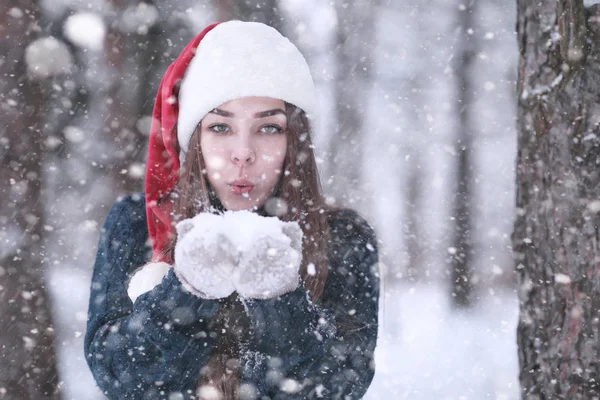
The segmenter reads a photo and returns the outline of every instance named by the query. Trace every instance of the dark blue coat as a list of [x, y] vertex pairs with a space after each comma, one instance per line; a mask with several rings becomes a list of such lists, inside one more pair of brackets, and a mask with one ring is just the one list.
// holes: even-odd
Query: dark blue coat
[[[374, 350], [377, 342], [379, 289], [378, 256], [375, 234], [366, 221], [349, 209], [333, 213], [329, 220], [332, 243], [329, 255], [330, 268], [322, 298], [316, 305], [311, 302], [302, 284], [293, 292], [268, 300], [245, 300], [247, 313], [253, 332], [240, 368], [240, 384], [250, 383], [259, 391], [258, 399], [361, 399], [374, 376]], [[139, 296], [133, 305], [127, 294], [127, 284], [135, 269], [149, 261], [148, 235], [143, 193], [124, 197], [112, 207], [102, 228], [92, 278], [86, 335], [84, 343], [86, 360], [99, 387], [111, 399], [195, 399], [200, 370], [209, 358], [219, 333], [209, 329], [209, 322], [222, 305], [221, 300], [202, 299], [186, 291], [170, 269], [160, 285]], [[283, 391], [266, 376], [274, 368], [284, 376], [302, 384], [302, 389], [295, 393]], [[271, 357], [279, 357], [280, 363], [268, 362]]]

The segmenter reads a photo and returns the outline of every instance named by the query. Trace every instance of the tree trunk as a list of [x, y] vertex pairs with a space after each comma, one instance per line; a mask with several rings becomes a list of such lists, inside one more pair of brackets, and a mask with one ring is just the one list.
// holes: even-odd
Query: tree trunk
[[217, 12], [217, 17], [219, 21], [225, 21], [235, 19], [239, 19], [245, 21], [252, 21], [261, 22], [269, 25], [276, 29], [283, 34], [286, 34], [281, 30], [284, 28], [283, 17], [278, 7], [278, 0], [212, 0]]
[[333, 196], [338, 204], [360, 209], [363, 199], [361, 173], [363, 167], [363, 124], [368, 114], [368, 101], [370, 97], [372, 76], [374, 70], [373, 51], [376, 26], [375, 22], [379, 1], [356, 0], [352, 2], [335, 1], [338, 24], [336, 57], [337, 55], [337, 68], [335, 92], [336, 128], [330, 140], [328, 152], [329, 163], [327, 171], [329, 178], [325, 180], [327, 192]]
[[470, 306], [472, 301], [472, 237], [472, 220], [471, 209], [474, 204], [472, 198], [473, 142], [474, 130], [471, 112], [473, 100], [472, 73], [472, 66], [475, 55], [476, 38], [473, 32], [474, 15], [476, 11], [476, 0], [469, 0], [464, 6], [458, 8], [459, 32], [459, 38], [457, 46], [458, 52], [455, 65], [457, 90], [457, 100], [456, 109], [459, 119], [456, 135], [456, 150], [458, 157], [457, 170], [457, 188], [454, 200], [453, 240], [450, 263], [451, 291], [453, 305], [460, 308]]
[[[423, 186], [422, 182], [424, 175], [421, 167], [417, 161], [411, 161], [408, 170], [408, 176], [407, 183], [401, 186], [406, 188], [406, 199], [405, 208], [406, 212], [405, 237], [405, 243], [408, 258], [406, 271], [409, 282], [417, 281], [425, 275], [427, 266], [425, 262], [426, 258], [427, 244], [425, 234], [424, 236], [422, 227], [423, 203]], [[409, 154], [416, 158], [417, 151], [413, 149]]]
[[[78, 141], [68, 140], [64, 132], [60, 132], [63, 146], [53, 159], [57, 166], [49, 182], [61, 204], [72, 204], [76, 199], [85, 201], [80, 208], [65, 210], [62, 206], [50, 211], [63, 236], [56, 235], [57, 239], [65, 242], [61, 249], [74, 256], [80, 251], [81, 242], [70, 239], [72, 232], [77, 230], [81, 220], [94, 221], [98, 227], [106, 216], [107, 209], [119, 195], [143, 191], [146, 151], [153, 103], [161, 77], [168, 65], [192, 36], [189, 26], [182, 13], [168, 12], [175, 7], [155, 0], [155, 5], [139, 0], [111, 0], [114, 13], [105, 15], [107, 29], [103, 50], [99, 52], [93, 52], [88, 49], [74, 49], [79, 72], [73, 79], [77, 87], [68, 124], [71, 128], [82, 131], [86, 140]], [[82, 258], [72, 257], [77, 267], [90, 259], [87, 246]], [[139, 19], [139, 15], [144, 15], [147, 19]], [[69, 215], [69, 219], [64, 218], [65, 213]]]
[[518, 96], [517, 214], [513, 236], [513, 244], [520, 283], [520, 314], [518, 332], [520, 380], [523, 399], [599, 399], [600, 318], [600, 173], [600, 5], [584, 10], [583, 0], [518, 0], [518, 38], [520, 49]]
[[[164, 48], [159, 45], [159, 41], [165, 37], [164, 33], [173, 22], [160, 13], [155, 6], [140, 0], [113, 0], [116, 13], [110, 22], [105, 43], [104, 58], [108, 72], [110, 84], [102, 99], [106, 106], [103, 112], [102, 140], [108, 142], [106, 148], [111, 149], [110, 154], [105, 154], [99, 164], [112, 178], [113, 192], [119, 194], [143, 191], [143, 175], [149, 129], [149, 123], [143, 124], [142, 117], [150, 117], [161, 74], [157, 74], [157, 66], [167, 55]], [[157, 20], [129, 25], [125, 16], [129, 10], [134, 10], [142, 7], [155, 9]], [[187, 30], [184, 34], [190, 40], [191, 36]], [[177, 41], [173, 40], [174, 46], [181, 46]]]
[[3, 39], [0, 43], [0, 141], [0, 203], [2, 207], [0, 213], [0, 330], [0, 342], [2, 346], [0, 361], [0, 399], [59, 399], [58, 382], [54, 341], [54, 329], [51, 318], [51, 308], [44, 284], [44, 267], [48, 266], [44, 244], [45, 220], [41, 198], [41, 166], [44, 153], [43, 120], [45, 92], [41, 83], [28, 78], [25, 51], [28, 45], [38, 38], [40, 12], [36, 2], [22, 0], [19, 9], [10, 2], [0, 2], [0, 35]]

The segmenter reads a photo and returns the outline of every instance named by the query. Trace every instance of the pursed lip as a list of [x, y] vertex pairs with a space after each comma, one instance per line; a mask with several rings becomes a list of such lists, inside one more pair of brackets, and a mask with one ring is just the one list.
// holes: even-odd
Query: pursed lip
[[239, 179], [230, 183], [230, 189], [233, 194], [238, 195], [243, 195], [247, 197], [250, 193], [254, 191], [254, 184], [250, 181], [246, 179]]
[[248, 187], [252, 187], [256, 185], [252, 182], [246, 179], [238, 179], [228, 184], [231, 186]]

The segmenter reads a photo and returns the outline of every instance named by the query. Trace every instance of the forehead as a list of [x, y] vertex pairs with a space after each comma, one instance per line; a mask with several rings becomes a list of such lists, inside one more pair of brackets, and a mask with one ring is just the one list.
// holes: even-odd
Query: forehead
[[258, 112], [276, 109], [280, 109], [285, 110], [285, 104], [283, 100], [267, 97], [261, 97], [254, 96], [250, 97], [243, 97], [226, 102], [215, 108], [233, 113], [236, 117], [241, 116], [251, 116]]

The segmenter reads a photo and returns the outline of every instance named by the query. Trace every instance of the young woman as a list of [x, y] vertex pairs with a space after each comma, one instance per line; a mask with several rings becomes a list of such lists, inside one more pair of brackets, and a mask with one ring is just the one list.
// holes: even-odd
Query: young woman
[[[327, 206], [322, 196], [310, 133], [318, 110], [315, 89], [307, 64], [297, 49], [274, 29], [259, 23], [233, 21], [210, 25], [191, 42], [165, 73], [157, 95], [149, 141], [145, 193], [125, 196], [112, 207], [101, 231], [91, 286], [85, 349], [86, 359], [99, 387], [111, 399], [361, 399], [374, 376], [374, 351], [377, 339], [379, 286], [377, 239], [369, 224], [354, 211]], [[233, 245], [237, 234], [216, 236], [218, 240], [203, 239], [221, 225], [221, 217], [239, 234], [278, 221], [285, 225], [282, 237], [252, 237], [252, 251], [242, 251]], [[199, 229], [199, 240], [182, 239], [189, 229]], [[297, 262], [289, 262], [298, 253]]]

